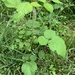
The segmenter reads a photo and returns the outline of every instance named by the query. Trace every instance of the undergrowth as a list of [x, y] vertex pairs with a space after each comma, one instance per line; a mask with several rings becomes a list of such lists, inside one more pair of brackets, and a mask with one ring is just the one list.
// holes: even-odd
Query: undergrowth
[[[45, 4], [43, 9], [43, 3], [46, 3], [45, 0], [39, 0], [38, 4], [33, 3], [32, 5], [34, 8], [29, 11], [27, 7], [27, 13], [26, 10], [25, 10], [24, 14], [20, 7], [15, 9], [15, 7], [15, 6], [6, 3], [5, 0], [3, 1], [1, 0], [0, 3], [0, 41], [0, 75], [75, 75], [75, 15], [74, 10], [75, 10], [74, 6], [74, 2], [69, 0], [60, 2], [61, 1], [57, 0], [57, 2], [54, 1], [56, 0], [53, 0], [50, 2], [47, 0], [47, 3], [51, 4], [51, 8], [46, 7], [46, 5]], [[22, 11], [21, 13], [25, 15], [17, 14], [15, 14], [19, 12]], [[10, 0], [6, 0], [10, 3], [12, 1]], [[14, 4], [16, 0], [13, 0]], [[52, 6], [54, 7], [52, 10]], [[16, 9], [18, 10], [16, 13]], [[61, 3], [63, 2], [64, 4]], [[39, 6], [41, 5], [42, 7]], [[54, 13], [53, 11], [54, 8]], [[19, 1], [21, 0], [17, 0]], [[30, 2], [29, 0], [28, 2]], [[14, 8], [12, 8], [13, 6]], [[70, 11], [72, 12], [69, 12]], [[20, 17], [17, 17], [18, 16]], [[53, 42], [50, 42], [51, 41]]]

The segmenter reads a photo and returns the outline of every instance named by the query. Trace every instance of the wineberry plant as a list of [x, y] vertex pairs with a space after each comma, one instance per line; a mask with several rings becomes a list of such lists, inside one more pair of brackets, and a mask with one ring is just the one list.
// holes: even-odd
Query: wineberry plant
[[[13, 9], [12, 15], [10, 15], [9, 20], [13, 25], [11, 26], [16, 30], [15, 34], [16, 34], [16, 38], [13, 37], [13, 42], [9, 44], [8, 50], [9, 48], [12, 52], [14, 50], [21, 51], [23, 53], [21, 66], [21, 70], [24, 74], [25, 75], [35, 75], [36, 72], [38, 68], [36, 60], [38, 59], [39, 56], [40, 60], [42, 59], [45, 59], [45, 55], [46, 56], [44, 51], [42, 49], [39, 53], [35, 50], [40, 49], [37, 47], [43, 47], [41, 46], [48, 47], [49, 49], [49, 50], [55, 53], [56, 52], [60, 57], [62, 56], [64, 60], [66, 58], [66, 54], [67, 54], [65, 41], [61, 38], [56, 30], [52, 29], [52, 25], [47, 26], [45, 22], [45, 25], [43, 20], [43, 22], [41, 22], [41, 18], [37, 18], [40, 17], [39, 12], [40, 11], [40, 12], [43, 16], [41, 17], [44, 17], [43, 13], [44, 11], [43, 12], [39, 10], [45, 9], [43, 10], [47, 11], [51, 16], [53, 16], [55, 8], [54, 3], [57, 7], [56, 8], [61, 8], [59, 7], [63, 5], [63, 3], [59, 0], [37, 0], [36, 2], [36, 0], [29, 2], [31, 1], [23, 1], [23, 2], [20, 0], [2, 0], [7, 8], [12, 9]], [[56, 18], [52, 18], [51, 22], [50, 20], [50, 25], [52, 20], [53, 21], [54, 21], [52, 24], [57, 24], [57, 23], [60, 24], [57, 20], [54, 19]], [[54, 23], [55, 22], [56, 20], [56, 23]], [[22, 24], [20, 23], [23, 22]], [[57, 74], [52, 74], [55, 75]], [[33, 51], [34, 49], [34, 53]], [[52, 72], [54, 72], [53, 70]]]

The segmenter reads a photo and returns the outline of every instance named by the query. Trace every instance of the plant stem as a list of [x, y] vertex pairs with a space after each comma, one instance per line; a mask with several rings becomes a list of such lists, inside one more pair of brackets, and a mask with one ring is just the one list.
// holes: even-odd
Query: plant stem
[[34, 21], [36, 21], [36, 10], [37, 9], [33, 8], [33, 19], [32, 30], [32, 43], [34, 39], [33, 37], [34, 35]]

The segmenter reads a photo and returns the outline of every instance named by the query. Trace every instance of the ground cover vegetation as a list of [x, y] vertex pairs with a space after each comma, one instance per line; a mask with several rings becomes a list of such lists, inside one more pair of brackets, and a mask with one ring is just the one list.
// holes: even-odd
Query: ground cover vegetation
[[75, 75], [75, 1], [73, 0], [0, 0], [0, 75]]

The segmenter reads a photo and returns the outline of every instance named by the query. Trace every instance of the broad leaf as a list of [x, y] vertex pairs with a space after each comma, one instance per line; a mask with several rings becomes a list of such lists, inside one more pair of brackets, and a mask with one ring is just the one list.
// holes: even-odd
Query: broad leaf
[[33, 9], [31, 4], [28, 2], [23, 2], [22, 4], [21, 2], [19, 6], [18, 4], [17, 11], [18, 13], [19, 11], [19, 13], [24, 15], [30, 13], [32, 10]]
[[6, 6], [10, 8], [17, 8], [18, 4], [19, 6], [21, 2], [21, 0], [3, 0]]
[[45, 0], [37, 0], [44, 3], [47, 1]]
[[49, 41], [48, 44], [49, 48], [53, 51], [56, 51], [58, 55], [60, 55], [64, 58], [65, 58], [66, 52], [66, 46], [64, 40], [58, 36], [56, 36], [52, 38], [53, 39]]
[[35, 28], [36, 28], [40, 27], [40, 23], [37, 21], [29, 20], [26, 22], [26, 26], [30, 28], [33, 26]]
[[23, 19], [24, 18], [24, 14], [20, 13], [16, 13], [11, 16], [12, 20], [14, 20], [14, 22], [17, 22]]
[[53, 6], [52, 5], [48, 3], [44, 3], [44, 6], [47, 11], [52, 12], [53, 12]]
[[39, 44], [41, 45], [45, 45], [49, 42], [48, 41], [44, 36], [40, 36], [38, 39]]
[[56, 37], [56, 35], [55, 31], [51, 30], [47, 30], [44, 32], [44, 36], [48, 39], [52, 39], [55, 35]]
[[31, 5], [35, 7], [41, 7], [41, 5], [40, 4], [36, 2], [32, 2]]
[[24, 74], [25, 75], [35, 75], [35, 71], [37, 70], [37, 64], [34, 62], [27, 62], [23, 64], [22, 67], [22, 71]]
[[63, 3], [59, 0], [51, 0], [56, 3], [62, 4]]

